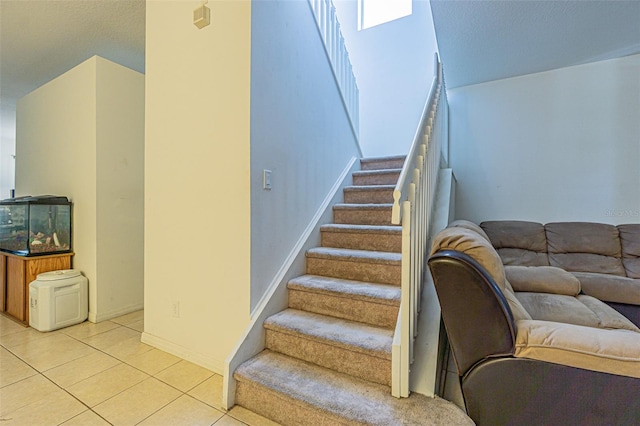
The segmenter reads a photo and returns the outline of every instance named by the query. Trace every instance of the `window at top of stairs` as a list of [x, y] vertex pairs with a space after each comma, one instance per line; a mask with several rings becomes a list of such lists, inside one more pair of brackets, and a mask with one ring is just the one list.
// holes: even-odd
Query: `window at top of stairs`
[[386, 23], [412, 14], [412, 0], [358, 0], [358, 31]]

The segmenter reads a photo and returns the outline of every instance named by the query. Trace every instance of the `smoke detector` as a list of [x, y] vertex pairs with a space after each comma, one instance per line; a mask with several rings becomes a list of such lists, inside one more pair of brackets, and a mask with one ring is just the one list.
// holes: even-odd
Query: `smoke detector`
[[194, 24], [197, 28], [202, 29], [210, 24], [210, 9], [205, 4], [209, 1], [204, 1], [202, 5], [195, 9], [193, 13]]

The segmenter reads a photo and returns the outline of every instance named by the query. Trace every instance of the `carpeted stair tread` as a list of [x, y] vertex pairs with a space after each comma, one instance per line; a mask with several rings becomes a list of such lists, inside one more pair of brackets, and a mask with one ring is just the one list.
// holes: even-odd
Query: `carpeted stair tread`
[[318, 341], [329, 345], [380, 358], [391, 360], [391, 349], [393, 337], [393, 331], [352, 321], [345, 320], [308, 312], [292, 309], [286, 309], [266, 319], [263, 325], [266, 329]]
[[344, 192], [363, 191], [377, 192], [380, 191], [392, 191], [395, 189], [395, 185], [353, 185], [349, 186], [344, 187]]
[[[234, 375], [241, 388], [248, 385], [249, 390], [245, 401], [241, 392], [239, 404], [284, 424], [307, 424], [312, 421], [316, 424], [334, 424], [338, 425], [357, 424], [382, 425], [473, 425], [472, 421], [455, 405], [438, 397], [430, 398], [414, 393], [408, 398], [398, 399], [391, 396], [387, 386], [375, 384], [324, 368], [280, 354], [266, 350], [239, 366]], [[262, 404], [252, 406], [252, 395], [262, 394]], [[306, 418], [295, 418], [294, 412], [305, 412]], [[260, 412], [261, 407], [271, 412]]]
[[386, 225], [370, 225], [348, 224], [327, 224], [321, 226], [321, 231], [343, 233], [382, 234], [401, 235], [402, 230], [402, 226]]
[[324, 247], [319, 247], [308, 250], [306, 253], [306, 258], [315, 258], [342, 261], [346, 261], [377, 264], [397, 265], [401, 265], [401, 254], [397, 253], [376, 251], [347, 249]]
[[392, 175], [401, 173], [402, 168], [394, 168], [393, 169], [389, 169], [367, 170], [363, 170], [355, 171], [351, 174], [354, 176], [361, 176], [380, 175], [387, 174]]
[[396, 186], [392, 185], [357, 185], [345, 187], [343, 191], [345, 203], [361, 203], [365, 204], [378, 203], [389, 203], [393, 202], [393, 192]]
[[357, 203], [338, 203], [333, 206], [334, 210], [391, 210], [393, 206], [393, 203], [372, 203], [364, 204], [366, 203], [361, 204]]
[[402, 168], [406, 157], [407, 156], [401, 155], [399, 156], [392, 156], [373, 158], [364, 158], [360, 160], [361, 170], [378, 170], [385, 169]]
[[370, 204], [342, 203], [333, 205], [334, 223], [343, 224], [348, 224], [391, 225], [392, 203], [378, 204]]
[[385, 185], [390, 184], [395, 185], [397, 182], [402, 169], [400, 168], [394, 168], [392, 169], [368, 170], [355, 171], [352, 173], [353, 185]]
[[371, 283], [312, 275], [304, 275], [293, 279], [288, 282], [288, 288], [291, 289], [305, 291], [313, 293], [328, 294], [348, 298], [368, 301], [380, 304], [395, 306], [399, 306], [400, 302], [401, 292], [399, 286]]

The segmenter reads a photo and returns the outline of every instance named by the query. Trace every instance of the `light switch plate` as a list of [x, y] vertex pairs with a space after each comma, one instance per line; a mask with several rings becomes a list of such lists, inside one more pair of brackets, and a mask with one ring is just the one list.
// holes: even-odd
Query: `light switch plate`
[[272, 171], [268, 170], [263, 170], [263, 189], [267, 190], [271, 190], [272, 188]]

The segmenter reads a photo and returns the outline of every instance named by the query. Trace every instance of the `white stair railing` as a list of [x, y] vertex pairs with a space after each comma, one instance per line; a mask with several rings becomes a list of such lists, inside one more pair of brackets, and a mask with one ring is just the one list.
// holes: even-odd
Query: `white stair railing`
[[418, 331], [417, 323], [424, 280], [425, 263], [428, 252], [429, 231], [433, 213], [436, 184], [442, 156], [442, 148], [447, 146], [447, 103], [441, 64], [436, 57], [436, 71], [420, 123], [393, 194], [392, 223], [396, 225], [402, 225], [402, 259], [401, 304], [392, 347], [392, 394], [396, 397], [408, 397], [410, 392], [410, 367], [413, 362], [413, 344]]
[[308, 0], [315, 17], [320, 34], [324, 42], [325, 50], [331, 64], [334, 76], [341, 93], [343, 103], [348, 113], [355, 135], [359, 137], [359, 93], [353, 69], [337, 17], [336, 10], [331, 0]]

